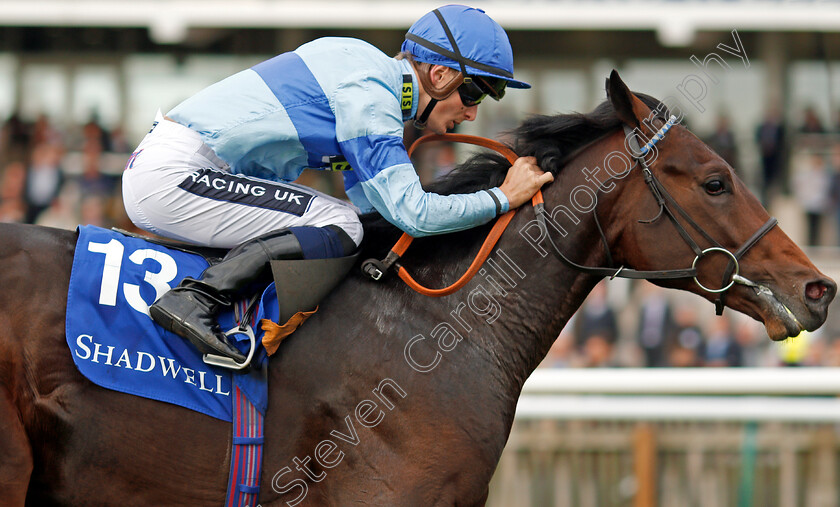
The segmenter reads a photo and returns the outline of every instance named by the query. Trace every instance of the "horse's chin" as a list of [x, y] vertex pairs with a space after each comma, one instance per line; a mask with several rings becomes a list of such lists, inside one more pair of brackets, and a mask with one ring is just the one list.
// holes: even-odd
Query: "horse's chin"
[[799, 335], [803, 329], [795, 319], [777, 318], [773, 318], [765, 320], [765, 327], [769, 337], [774, 341], [781, 341], [790, 337], [794, 337]]
[[780, 341], [792, 337], [798, 336], [805, 328], [793, 312], [783, 303], [777, 298], [773, 292], [765, 287], [761, 287], [760, 290], [756, 290], [759, 301], [760, 300], [763, 311], [763, 321], [769, 337], [775, 341]]

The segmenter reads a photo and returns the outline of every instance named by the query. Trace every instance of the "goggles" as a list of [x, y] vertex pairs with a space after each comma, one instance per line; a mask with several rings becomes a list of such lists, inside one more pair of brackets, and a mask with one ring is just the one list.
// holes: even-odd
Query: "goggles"
[[471, 107], [477, 105], [482, 102], [488, 94], [495, 100], [500, 100], [505, 94], [506, 80], [495, 78], [486, 78], [479, 76], [469, 76], [465, 78], [464, 83], [459, 86], [458, 90], [461, 100], [465, 107]]

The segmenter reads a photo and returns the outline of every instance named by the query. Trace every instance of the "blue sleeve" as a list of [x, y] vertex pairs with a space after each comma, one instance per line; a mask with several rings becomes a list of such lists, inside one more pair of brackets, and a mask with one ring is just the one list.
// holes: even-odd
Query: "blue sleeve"
[[358, 207], [361, 213], [366, 213], [375, 212], [376, 210], [366, 197], [362, 188], [361, 184], [356, 176], [355, 171], [346, 171], [344, 174], [344, 183], [345, 193], [352, 203], [357, 207]]
[[[345, 156], [357, 172], [361, 189], [372, 206], [390, 222], [411, 235], [417, 237], [459, 231], [486, 223], [496, 217], [496, 202], [485, 190], [469, 194], [457, 194], [444, 196], [424, 191], [414, 168], [409, 160], [402, 143], [402, 139], [391, 136], [375, 137], [358, 138], [342, 144]], [[502, 205], [502, 212], [507, 210], [508, 202], [505, 196], [498, 188], [489, 190], [496, 195]]]
[[[369, 79], [346, 84], [335, 97], [336, 131], [343, 154], [353, 168], [355, 179], [349, 197], [361, 190], [369, 203], [390, 222], [411, 235], [417, 237], [458, 231], [484, 224], [496, 216], [496, 202], [487, 191], [444, 196], [424, 191], [403, 144], [403, 124], [397, 93], [375, 80]], [[503, 212], [508, 210], [509, 204], [506, 197], [498, 188], [490, 189], [499, 201]]]

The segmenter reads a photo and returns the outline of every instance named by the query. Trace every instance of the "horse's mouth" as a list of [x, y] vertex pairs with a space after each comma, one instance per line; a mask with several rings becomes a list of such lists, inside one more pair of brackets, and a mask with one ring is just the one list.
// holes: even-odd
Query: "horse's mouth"
[[763, 320], [769, 337], [775, 341], [780, 341], [792, 337], [798, 336], [805, 328], [796, 316], [775, 294], [771, 289], [763, 285], [757, 284], [746, 289], [754, 291], [754, 292], [764, 310], [764, 316]]

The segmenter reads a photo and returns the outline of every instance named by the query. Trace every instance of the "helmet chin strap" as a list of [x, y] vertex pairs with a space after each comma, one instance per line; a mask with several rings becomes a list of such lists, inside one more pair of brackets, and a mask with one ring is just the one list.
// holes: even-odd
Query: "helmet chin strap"
[[414, 126], [419, 130], [423, 130], [426, 128], [426, 124], [431, 113], [438, 101], [437, 99], [431, 98], [428, 104], [420, 116], [414, 120]]

